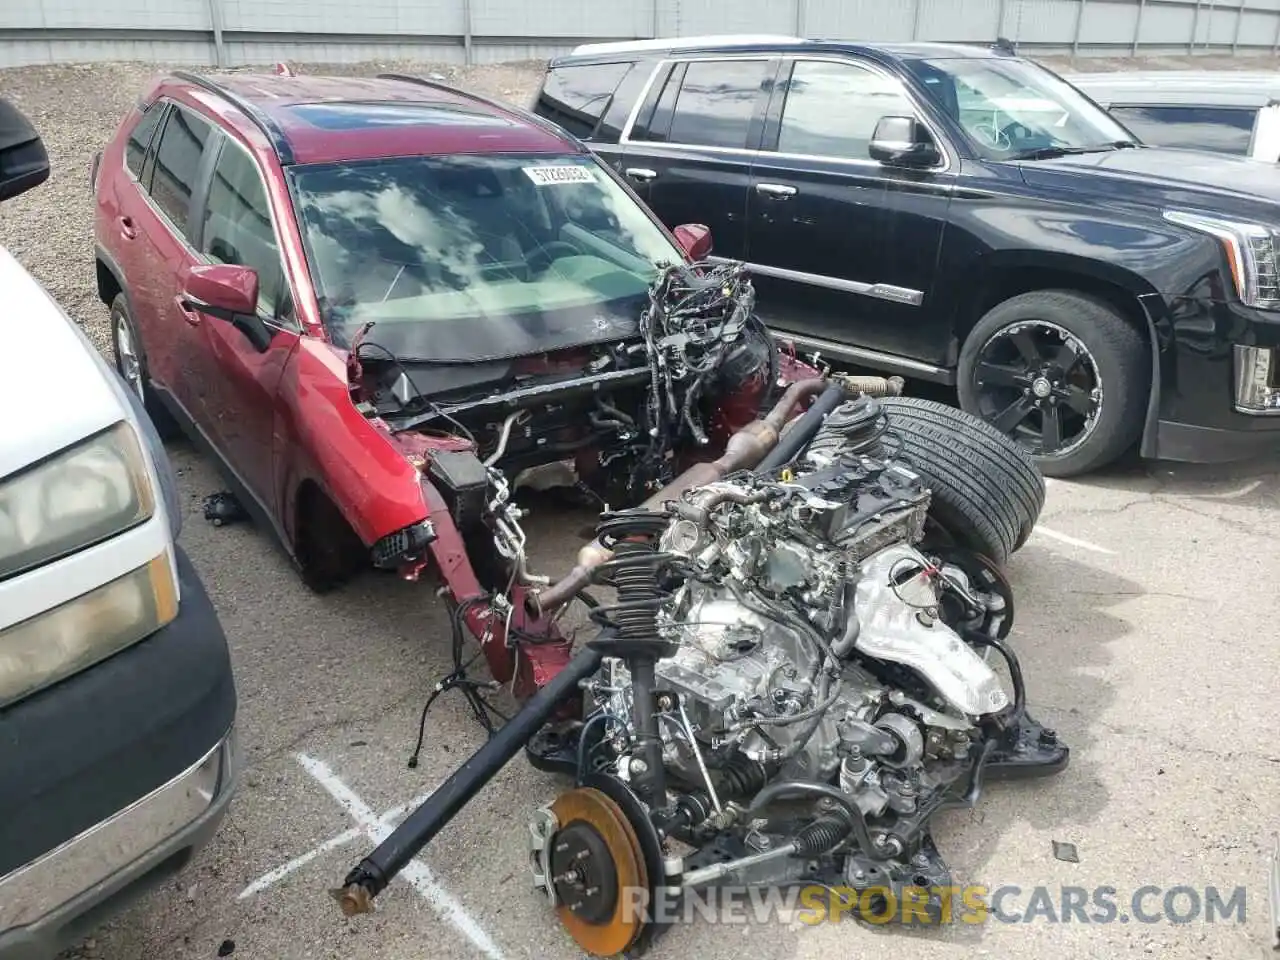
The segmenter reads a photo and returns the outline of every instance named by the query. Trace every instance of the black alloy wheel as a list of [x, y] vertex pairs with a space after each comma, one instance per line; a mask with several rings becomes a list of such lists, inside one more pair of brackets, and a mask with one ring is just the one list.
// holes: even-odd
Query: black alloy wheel
[[1031, 320], [1009, 326], [996, 333], [981, 346], [972, 376], [979, 415], [1036, 457], [1066, 457], [1087, 441], [1097, 425], [1104, 397], [1097, 361], [1081, 341], [1062, 326], [1045, 320]]

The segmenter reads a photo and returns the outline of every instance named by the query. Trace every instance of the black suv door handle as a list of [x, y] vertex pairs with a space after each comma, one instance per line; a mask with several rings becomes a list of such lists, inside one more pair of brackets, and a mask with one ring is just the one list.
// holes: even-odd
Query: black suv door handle
[[756, 184], [755, 188], [758, 193], [776, 199], [787, 199], [796, 195], [798, 191], [796, 187], [789, 185], [764, 182]]
[[648, 182], [656, 179], [658, 175], [656, 171], [646, 168], [627, 168], [625, 171], [626, 176], [638, 182]]

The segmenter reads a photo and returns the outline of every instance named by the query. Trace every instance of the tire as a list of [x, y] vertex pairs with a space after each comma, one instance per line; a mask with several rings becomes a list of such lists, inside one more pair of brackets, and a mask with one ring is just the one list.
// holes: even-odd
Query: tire
[[881, 399], [889, 423], [884, 443], [886, 455], [901, 460], [921, 476], [932, 492], [931, 518], [958, 545], [977, 552], [1001, 567], [1027, 540], [1038, 519], [1045, 500], [1045, 481], [1030, 458], [1013, 441], [973, 415], [941, 403], [915, 398], [901, 397]]
[[313, 592], [320, 595], [331, 593], [355, 579], [366, 567], [367, 551], [338, 509], [325, 495], [317, 493], [308, 496], [301, 508], [295, 550], [295, 554], [303, 583]]
[[110, 305], [111, 331], [114, 365], [127, 387], [135, 392], [151, 420], [159, 437], [165, 442], [180, 439], [183, 434], [177, 421], [150, 387], [149, 368], [141, 339], [129, 309], [126, 296], [119, 292]]
[[959, 356], [957, 388], [961, 407], [987, 421], [1025, 447], [1044, 476], [1065, 477], [1084, 474], [1113, 462], [1135, 443], [1141, 432], [1150, 395], [1150, 352], [1140, 331], [1109, 304], [1090, 295], [1064, 290], [1042, 290], [1021, 294], [1001, 303], [984, 315], [968, 336]]

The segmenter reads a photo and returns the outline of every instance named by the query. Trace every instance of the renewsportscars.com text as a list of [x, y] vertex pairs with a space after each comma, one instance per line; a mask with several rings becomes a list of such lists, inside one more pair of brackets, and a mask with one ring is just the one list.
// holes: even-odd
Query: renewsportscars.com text
[[675, 900], [651, 904], [643, 887], [623, 890], [624, 913], [634, 917], [638, 911], [648, 922], [669, 923], [711, 922], [721, 924], [765, 923], [779, 920], [813, 925], [852, 919], [879, 924], [1073, 923], [1080, 924], [1140, 923], [1144, 924], [1245, 923], [1247, 894], [1244, 887], [1231, 888], [1145, 885], [1126, 892], [1111, 886], [1022, 887], [1015, 885], [998, 886], [906, 887], [896, 892], [883, 886], [863, 889], [809, 885], [785, 889], [725, 886], [688, 891]]

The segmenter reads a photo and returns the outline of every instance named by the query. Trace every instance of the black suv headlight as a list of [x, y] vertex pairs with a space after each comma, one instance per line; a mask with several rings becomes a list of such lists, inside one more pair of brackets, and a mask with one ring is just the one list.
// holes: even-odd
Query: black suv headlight
[[1264, 310], [1280, 310], [1280, 231], [1261, 224], [1229, 220], [1185, 211], [1170, 210], [1163, 213], [1165, 220], [1217, 237], [1226, 253], [1237, 295], [1245, 305]]

